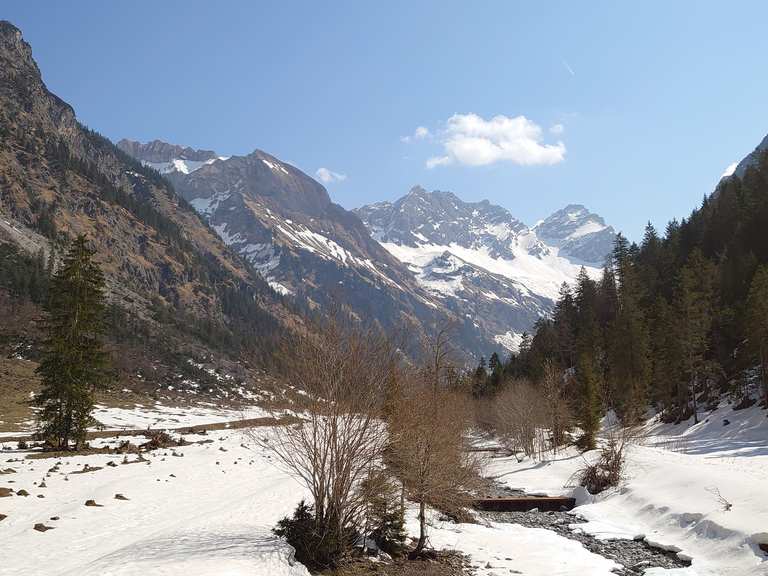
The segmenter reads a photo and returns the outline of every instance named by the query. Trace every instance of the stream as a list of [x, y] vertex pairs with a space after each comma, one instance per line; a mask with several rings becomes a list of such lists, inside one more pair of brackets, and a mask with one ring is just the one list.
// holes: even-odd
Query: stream
[[[675, 552], [668, 551], [652, 546], [644, 539], [631, 540], [621, 539], [601, 540], [578, 529], [578, 525], [588, 521], [575, 513], [566, 511], [555, 511], [541, 512], [537, 511], [517, 512], [477, 511], [477, 519], [500, 523], [512, 523], [532, 528], [539, 528], [551, 530], [563, 537], [578, 541], [589, 551], [614, 561], [624, 567], [613, 571], [620, 576], [642, 576], [645, 570], [655, 567], [670, 569], [690, 566], [690, 562], [680, 559]], [[495, 485], [494, 492], [500, 496], [525, 496], [525, 492]]]

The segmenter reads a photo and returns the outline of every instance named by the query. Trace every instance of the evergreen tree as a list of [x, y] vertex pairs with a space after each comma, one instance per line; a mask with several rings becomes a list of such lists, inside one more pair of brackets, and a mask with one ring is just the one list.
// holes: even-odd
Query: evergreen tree
[[503, 367], [501, 362], [497, 353], [493, 352], [489, 360], [488, 366], [489, 370], [488, 381], [488, 387], [491, 393], [497, 392], [502, 383], [502, 375]]
[[650, 393], [651, 399], [661, 411], [665, 412], [675, 406], [677, 398], [676, 394], [677, 386], [682, 377], [680, 372], [682, 363], [681, 353], [673, 311], [664, 296], [657, 296], [652, 309], [650, 326], [652, 367], [651, 372], [651, 388]]
[[579, 421], [583, 434], [578, 443], [585, 449], [594, 449], [596, 445], [596, 438], [600, 425], [601, 408], [600, 389], [600, 376], [594, 358], [589, 352], [584, 351], [579, 354], [577, 366], [577, 379], [579, 386], [580, 404], [579, 415]]
[[676, 298], [678, 338], [681, 348], [683, 364], [686, 377], [686, 387], [681, 386], [678, 392], [678, 403], [684, 407], [686, 412], [690, 402], [694, 417], [694, 421], [698, 423], [698, 410], [697, 399], [701, 386], [708, 347], [708, 335], [712, 321], [714, 293], [714, 267], [703, 256], [700, 250], [696, 249], [691, 253], [686, 264], [680, 271]]
[[632, 256], [632, 248], [628, 247], [626, 239], [618, 234], [613, 255], [613, 261], [618, 283], [618, 310], [615, 318], [608, 327], [608, 377], [611, 397], [610, 401], [623, 417], [631, 421], [638, 419], [644, 410], [647, 400], [647, 388], [650, 377], [650, 358], [649, 341], [645, 319], [641, 304], [643, 291]]
[[557, 342], [560, 366], [568, 368], [574, 365], [575, 347], [576, 313], [576, 309], [573, 296], [570, 288], [568, 284], [564, 282], [560, 288], [559, 297], [554, 310], [553, 317]]
[[35, 399], [40, 409], [38, 415], [38, 430], [40, 435], [59, 449], [68, 450], [72, 440], [77, 450], [85, 439], [87, 427], [93, 423], [94, 392], [104, 385], [107, 375], [107, 357], [101, 343], [105, 305], [103, 292], [105, 279], [93, 258], [94, 253], [84, 236], [79, 236], [73, 243], [61, 266], [51, 281], [49, 296], [46, 306], [47, 318], [47, 333], [42, 360], [37, 370], [42, 379], [42, 390]]
[[768, 266], [762, 266], [755, 273], [751, 283], [747, 302], [745, 323], [746, 335], [750, 349], [759, 362], [764, 392], [764, 402], [768, 408]]

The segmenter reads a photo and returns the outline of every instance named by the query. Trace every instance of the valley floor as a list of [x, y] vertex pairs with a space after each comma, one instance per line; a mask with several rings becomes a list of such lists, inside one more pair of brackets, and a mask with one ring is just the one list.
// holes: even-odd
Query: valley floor
[[[269, 454], [254, 446], [246, 431], [233, 429], [184, 436], [190, 442], [209, 441], [151, 453], [145, 462], [124, 464], [122, 455], [100, 454], [53, 459], [29, 459], [0, 437], [0, 470], [15, 470], [0, 476], [0, 486], [31, 494], [0, 498], [0, 554], [0, 575], [70, 576], [103, 576], [307, 575], [303, 566], [292, 561], [290, 548], [271, 534], [271, 527], [305, 495], [301, 486], [273, 465]], [[725, 406], [696, 426], [649, 425], [645, 444], [632, 447], [627, 481], [621, 489], [594, 498], [580, 492], [577, 512], [589, 521], [576, 526], [603, 538], [631, 538], [641, 535], [693, 558], [689, 568], [645, 571], [647, 575], [704, 576], [768, 575], [768, 562], [757, 544], [768, 541], [768, 418], [757, 408], [736, 412]], [[505, 523], [453, 524], [433, 515], [430, 535], [432, 546], [466, 552], [476, 573], [485, 576], [520, 573], [532, 576], [610, 576], [617, 564], [552, 531]], [[567, 481], [583, 460], [574, 452], [564, 452], [543, 463], [496, 457], [489, 462], [486, 472], [511, 487], [550, 494], [573, 493]], [[97, 417], [113, 426], [146, 428], [150, 423], [175, 427], [222, 420], [215, 410], [142, 407], [131, 410], [105, 409]], [[725, 512], [713, 494], [715, 487], [733, 506]], [[414, 510], [409, 512], [409, 532], [417, 533]], [[54, 529], [43, 533], [32, 529], [39, 522]], [[119, 439], [98, 439], [96, 445], [116, 443]], [[115, 500], [115, 494], [123, 494], [128, 500]], [[101, 507], [83, 505], [91, 499]], [[269, 435], [268, 427], [255, 430]], [[86, 463], [92, 471], [82, 472]]]

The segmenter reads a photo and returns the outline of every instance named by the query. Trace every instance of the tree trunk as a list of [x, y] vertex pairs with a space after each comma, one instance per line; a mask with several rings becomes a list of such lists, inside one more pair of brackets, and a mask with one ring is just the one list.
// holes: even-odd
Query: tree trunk
[[768, 354], [761, 352], [760, 356], [761, 356], [762, 377], [764, 392], [764, 398], [765, 406], [768, 407]]
[[424, 501], [421, 501], [419, 509], [419, 515], [418, 515], [420, 526], [420, 535], [415, 549], [414, 550], [414, 554], [417, 555], [421, 553], [425, 546], [426, 540], [426, 524], [425, 505]]
[[691, 392], [693, 409], [694, 423], [698, 425], [698, 417], [697, 402], [695, 385], [696, 381], [695, 375], [691, 381]]

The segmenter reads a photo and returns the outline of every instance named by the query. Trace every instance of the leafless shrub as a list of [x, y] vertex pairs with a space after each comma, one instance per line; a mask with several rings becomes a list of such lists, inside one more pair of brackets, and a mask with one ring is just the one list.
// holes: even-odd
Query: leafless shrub
[[557, 448], [566, 442], [566, 432], [572, 427], [573, 419], [570, 408], [564, 396], [567, 379], [563, 371], [557, 368], [551, 361], [547, 361], [544, 367], [544, 373], [540, 386], [545, 404], [545, 425], [550, 430], [551, 447], [553, 452], [557, 453]]
[[573, 477], [579, 485], [584, 487], [592, 494], [597, 494], [609, 488], [618, 486], [623, 479], [628, 448], [632, 445], [638, 443], [641, 437], [640, 427], [627, 425], [617, 422], [605, 430], [605, 436], [599, 449], [598, 459], [592, 463], [585, 462], [584, 466], [575, 473]]
[[717, 487], [706, 488], [706, 491], [713, 495], [723, 511], [730, 511], [732, 508], [732, 503], [723, 497]]
[[509, 452], [514, 453], [521, 452], [526, 456], [539, 459], [548, 448], [547, 434], [545, 428], [547, 409], [543, 395], [528, 380], [518, 380], [513, 382], [497, 396], [493, 412], [494, 429], [502, 443]]
[[541, 384], [537, 387], [524, 379], [514, 380], [496, 397], [494, 402], [485, 408], [490, 413], [483, 416], [510, 454], [521, 452], [526, 456], [537, 459], [543, 459], [550, 450], [556, 452], [558, 447], [565, 442], [567, 432], [573, 423], [571, 413], [563, 393], [564, 386], [562, 373], [550, 366], [546, 368]]

